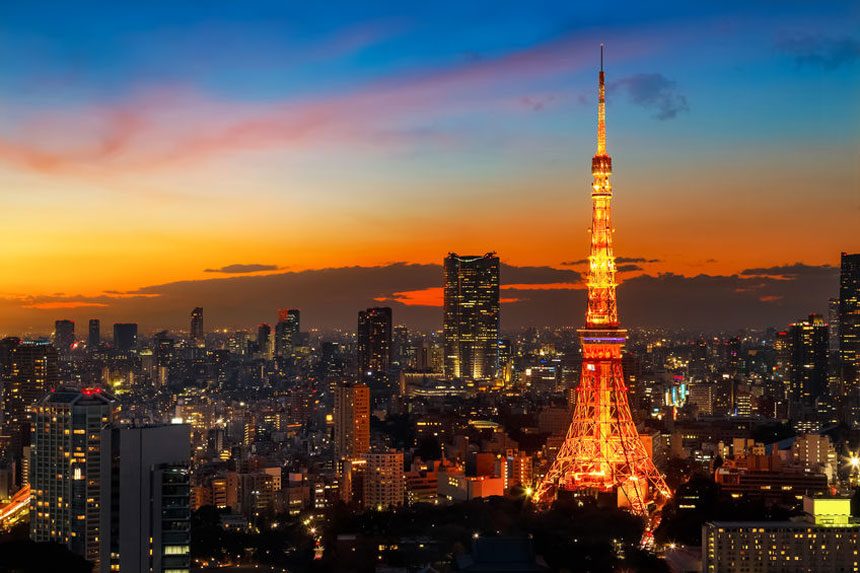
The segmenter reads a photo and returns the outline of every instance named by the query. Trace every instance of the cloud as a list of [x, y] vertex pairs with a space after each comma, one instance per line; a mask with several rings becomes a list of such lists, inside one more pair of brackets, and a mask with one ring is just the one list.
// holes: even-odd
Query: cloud
[[583, 259], [579, 259], [564, 261], [561, 262], [560, 265], [565, 266], [577, 266], [579, 265], [588, 263], [588, 259], [586, 258], [581, 258]]
[[[252, 328], [254, 324], [274, 320], [276, 309], [285, 306], [301, 308], [305, 328], [328, 328], [355, 329], [358, 310], [385, 302], [393, 307], [395, 322], [425, 331], [441, 328], [442, 270], [440, 266], [397, 263], [375, 267], [349, 267], [221, 277], [148, 286], [134, 291], [121, 291], [122, 295], [15, 297], [0, 298], [1, 328], [6, 332], [50, 332], [56, 317], [82, 321], [92, 317], [115, 322], [138, 321], [145, 332], [166, 328], [187, 328], [187, 314], [195, 306], [203, 306], [212, 327]], [[619, 308], [624, 325], [712, 331], [751, 327], [782, 326], [814, 312], [825, 313], [827, 301], [838, 289], [839, 268], [828, 265], [815, 266], [801, 263], [751, 269], [732, 275], [711, 275], [641, 274], [625, 280], [619, 288]], [[585, 295], [580, 272], [549, 267], [521, 267], [503, 264], [500, 269], [503, 296], [502, 324], [507, 330], [527, 326], [575, 326], [581, 323], [585, 312]]]
[[556, 100], [555, 96], [549, 95], [551, 96], [528, 96], [522, 97], [519, 101], [521, 105], [534, 111], [542, 111], [551, 103]]
[[636, 264], [631, 264], [622, 264], [617, 266], [616, 269], [619, 272], [627, 272], [640, 271], [645, 270], [640, 265]]
[[689, 111], [689, 106], [686, 97], [678, 91], [676, 83], [657, 73], [648, 74], [638, 74], [624, 78], [610, 84], [609, 89], [623, 91], [632, 103], [654, 112], [654, 118], [660, 120], [674, 119], [681, 112]]
[[633, 257], [616, 257], [616, 263], [622, 264], [623, 263], [657, 263], [662, 261], [655, 258]]
[[215, 269], [209, 268], [204, 270], [204, 272], [211, 273], [238, 274], [242, 274], [255, 273], [265, 271], [272, 271], [281, 269], [277, 265], [263, 264], [231, 264]]
[[798, 262], [790, 265], [784, 265], [768, 267], [751, 268], [742, 270], [739, 275], [743, 277], [762, 277], [777, 280], [795, 280], [801, 277], [820, 277], [827, 276], [836, 271], [836, 267], [825, 265], [816, 266], [803, 264]]
[[21, 307], [27, 309], [42, 310], [74, 309], [87, 308], [107, 308], [108, 304], [104, 303], [77, 301], [49, 301], [45, 302], [36, 302], [24, 304]]
[[[399, 129], [391, 125], [399, 120], [459, 113], [488, 105], [488, 87], [519, 84], [531, 78], [541, 78], [594, 65], [592, 39], [572, 34], [499, 56], [456, 62], [447, 66], [398, 74], [332, 94], [315, 94], [304, 99], [293, 97], [256, 102], [222, 100], [192, 89], [162, 86], [144, 88], [116, 104], [73, 108], [56, 111], [40, 109], [30, 112], [23, 109], [0, 135], [0, 161], [38, 172], [88, 177], [181, 165], [223, 154], [249, 150], [305, 148], [312, 144], [325, 145], [327, 150], [338, 144], [384, 145], [395, 149], [429, 140], [444, 144], [448, 139], [443, 135], [410, 127]], [[545, 99], [530, 105], [545, 106]]]
[[860, 59], [860, 40], [848, 36], [840, 37], [828, 37], [821, 35], [810, 35], [798, 35], [784, 36], [777, 41], [777, 47], [784, 53], [792, 57], [798, 66], [813, 66], [820, 67], [826, 70], [833, 70], [845, 65], [849, 65]]

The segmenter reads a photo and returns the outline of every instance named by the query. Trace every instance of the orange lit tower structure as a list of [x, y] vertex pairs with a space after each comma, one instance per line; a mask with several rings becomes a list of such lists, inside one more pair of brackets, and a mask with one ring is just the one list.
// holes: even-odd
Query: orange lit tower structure
[[576, 390], [576, 402], [573, 420], [555, 461], [535, 492], [535, 501], [540, 504], [550, 504], [560, 489], [589, 492], [617, 492], [619, 504], [643, 516], [648, 514], [651, 500], [661, 504], [669, 497], [670, 491], [641, 441], [631, 415], [622, 370], [622, 349], [626, 341], [626, 331], [619, 326], [616, 296], [616, 269], [612, 243], [611, 206], [611, 158], [606, 151], [605, 110], [605, 87], [603, 65], [603, 49], [601, 45], [601, 63], [599, 81], [597, 151], [592, 160], [592, 205], [591, 250], [589, 260], [586, 324], [579, 332], [583, 353], [580, 382]]

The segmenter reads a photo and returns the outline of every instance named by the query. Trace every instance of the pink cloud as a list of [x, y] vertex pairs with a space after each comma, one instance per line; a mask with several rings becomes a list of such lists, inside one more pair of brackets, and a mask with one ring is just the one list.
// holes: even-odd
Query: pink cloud
[[[221, 101], [190, 89], [172, 88], [145, 91], [115, 106], [68, 110], [57, 113], [40, 113], [39, 119], [21, 122], [12, 134], [0, 136], [0, 160], [36, 172], [89, 175], [150, 169], [202, 160], [220, 154], [246, 150], [299, 147], [317, 144], [365, 144], [398, 148], [429, 139], [447, 144], [452, 139], [442, 134], [397, 126], [400, 120], [443, 113], [457, 113], [494, 104], [493, 86], [564, 73], [594, 65], [595, 41], [589, 38], [566, 38], [493, 58], [464, 61], [454, 66], [379, 80], [338, 95], [302, 100], [256, 103]], [[615, 57], [623, 57], [625, 49], [619, 48]]]

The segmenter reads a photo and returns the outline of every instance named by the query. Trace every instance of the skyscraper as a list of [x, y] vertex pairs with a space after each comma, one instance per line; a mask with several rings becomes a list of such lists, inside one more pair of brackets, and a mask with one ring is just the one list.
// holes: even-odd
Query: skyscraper
[[812, 314], [808, 319], [791, 324], [789, 329], [790, 383], [792, 401], [795, 406], [792, 417], [804, 411], [809, 412], [814, 405], [815, 400], [822, 396], [827, 390], [828, 342], [828, 326], [820, 315]]
[[96, 349], [101, 345], [100, 323], [100, 319], [90, 319], [88, 325], [88, 332], [87, 345], [90, 350]]
[[460, 256], [451, 252], [444, 261], [444, 322], [445, 374], [450, 378], [489, 379], [495, 377], [498, 369], [498, 348], [500, 311], [499, 288], [499, 259], [493, 252], [480, 256]]
[[65, 545], [73, 552], [95, 563], [99, 561], [100, 511], [103, 484], [101, 460], [109, 454], [103, 450], [101, 430], [113, 421], [117, 404], [112, 396], [96, 388], [86, 388], [82, 390], [62, 389], [50, 393], [35, 407], [31, 437], [30, 481], [31, 487], [30, 516], [30, 538], [38, 542], [57, 542]]
[[115, 323], [113, 326], [113, 341], [115, 351], [122, 353], [127, 352], [133, 349], [137, 346], [138, 327], [137, 323]]
[[370, 388], [365, 384], [344, 383], [335, 387], [334, 416], [334, 442], [336, 459], [350, 459], [358, 457], [368, 452], [370, 448]]
[[198, 346], [204, 342], [204, 324], [203, 307], [196, 307], [191, 311], [190, 326], [190, 337]]
[[57, 386], [59, 377], [57, 349], [46, 341], [25, 341], [13, 346], [10, 354], [9, 377], [4, 386], [4, 422], [11, 439], [10, 448], [16, 456], [20, 455], [23, 439], [22, 432], [26, 430], [29, 409], [51, 389]]
[[300, 310], [296, 309], [288, 309], [284, 308], [279, 310], [278, 317], [278, 321], [275, 327], [274, 352], [275, 358], [282, 359], [288, 359], [292, 357], [294, 352], [295, 347], [299, 344], [300, 328]]
[[257, 336], [256, 341], [257, 347], [257, 351], [266, 356], [269, 356], [271, 341], [271, 326], [266, 323], [259, 323], [257, 330]]
[[102, 448], [105, 453], [101, 458], [102, 491], [100, 556], [102, 573], [117, 571], [128, 573], [142, 573], [172, 571], [190, 572], [190, 426], [183, 424], [125, 428], [106, 428], [102, 430]]
[[54, 344], [58, 351], [62, 353], [68, 353], [75, 341], [75, 323], [70, 320], [57, 320], [55, 323]]
[[841, 265], [839, 303], [839, 352], [841, 376], [842, 381], [846, 388], [856, 391], [860, 386], [860, 254], [850, 254], [842, 252], [841, 257]]
[[392, 312], [390, 307], [374, 307], [359, 312], [358, 316], [357, 339], [357, 365], [360, 379], [367, 383], [375, 394], [383, 393], [389, 388], [387, 383], [391, 361], [392, 333]]

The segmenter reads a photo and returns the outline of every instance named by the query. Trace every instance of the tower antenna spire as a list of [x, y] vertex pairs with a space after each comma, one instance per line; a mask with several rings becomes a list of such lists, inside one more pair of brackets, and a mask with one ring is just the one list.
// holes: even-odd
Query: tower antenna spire
[[604, 61], [604, 44], [601, 42], [600, 47], [599, 95], [598, 102], [598, 120], [597, 147], [596, 156], [606, 156], [606, 137], [605, 114], [605, 84]]

